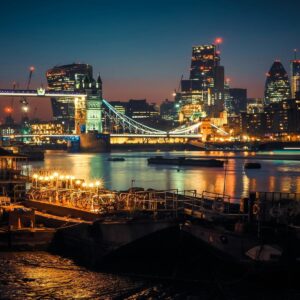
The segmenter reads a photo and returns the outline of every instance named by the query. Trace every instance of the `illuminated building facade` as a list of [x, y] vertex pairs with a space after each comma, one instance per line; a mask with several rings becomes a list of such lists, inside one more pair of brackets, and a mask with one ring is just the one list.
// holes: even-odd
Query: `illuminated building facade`
[[264, 112], [254, 113], [242, 113], [241, 118], [242, 130], [243, 134], [247, 134], [256, 136], [269, 137], [281, 139], [287, 139], [288, 136], [291, 140], [294, 136], [298, 136], [300, 132], [300, 125], [299, 121], [300, 117], [300, 100], [292, 99], [287, 99], [280, 102], [274, 102], [264, 107]]
[[248, 98], [247, 101], [247, 105], [246, 109], [247, 113], [260, 113], [264, 111], [264, 99], [262, 98]]
[[275, 61], [272, 65], [268, 73], [267, 72], [267, 77], [265, 85], [265, 103], [267, 104], [279, 102], [283, 100], [291, 98], [290, 97], [290, 86], [288, 78], [288, 75], [280, 61]]
[[[71, 64], [69, 65], [57, 66], [47, 71], [46, 74], [48, 85], [48, 89], [51, 91], [78, 91], [83, 89], [88, 85], [93, 83], [93, 73], [92, 66], [87, 64]], [[64, 123], [67, 132], [71, 132], [75, 129], [74, 116], [75, 116], [74, 99], [67, 97], [61, 97], [59, 98], [51, 98], [52, 109], [53, 113], [53, 118]]]
[[242, 134], [246, 135], [261, 136], [266, 132], [266, 117], [265, 113], [261, 112], [262, 113], [251, 113], [243, 112], [240, 114], [241, 122], [240, 120]]
[[291, 63], [291, 94], [292, 98], [295, 98], [300, 99], [300, 60], [293, 60]]
[[224, 67], [220, 65], [220, 53], [216, 44], [193, 46], [190, 73], [189, 79], [181, 79], [181, 91], [176, 94], [175, 101], [180, 105], [179, 120], [180, 122], [195, 121], [220, 111], [224, 110]]
[[127, 105], [127, 103], [119, 101], [110, 101], [109, 103], [114, 107], [116, 111], [122, 114], [126, 115]]
[[62, 124], [58, 122], [42, 122], [40, 123], [34, 123], [30, 125], [30, 128], [31, 134], [36, 135], [59, 135], [64, 133], [64, 128]]

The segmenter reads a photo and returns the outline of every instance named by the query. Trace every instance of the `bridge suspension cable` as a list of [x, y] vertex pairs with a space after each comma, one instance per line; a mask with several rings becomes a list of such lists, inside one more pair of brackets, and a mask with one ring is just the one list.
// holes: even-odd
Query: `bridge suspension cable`
[[188, 127], [182, 126], [173, 130], [168, 133], [170, 134], [188, 134], [192, 133], [195, 134], [199, 133], [199, 127], [201, 126], [202, 122], [199, 122]]
[[130, 131], [133, 131], [137, 133], [151, 134], [160, 135], [165, 135], [168, 133], [165, 131], [163, 131], [152, 128], [138, 122], [132, 119], [127, 116], [122, 114], [119, 112], [110, 104], [104, 99], [103, 98], [103, 103], [105, 106], [109, 111], [109, 112], [113, 113], [116, 118], [121, 122], [127, 125]]

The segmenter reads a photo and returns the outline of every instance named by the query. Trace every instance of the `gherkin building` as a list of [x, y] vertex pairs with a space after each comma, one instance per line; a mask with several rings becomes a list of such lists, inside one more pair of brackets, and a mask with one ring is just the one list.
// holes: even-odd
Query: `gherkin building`
[[288, 75], [281, 62], [279, 61], [274, 61], [268, 73], [267, 72], [267, 77], [265, 85], [265, 103], [268, 104], [276, 102], [279, 102], [283, 100], [288, 99], [291, 97], [289, 80]]

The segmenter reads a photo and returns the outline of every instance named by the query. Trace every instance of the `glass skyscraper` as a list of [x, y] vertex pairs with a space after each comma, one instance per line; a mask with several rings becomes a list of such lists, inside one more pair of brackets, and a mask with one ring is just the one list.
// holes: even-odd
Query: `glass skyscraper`
[[291, 90], [292, 98], [300, 98], [300, 60], [295, 60], [291, 61]]
[[286, 71], [280, 61], [275, 61], [272, 65], [268, 73], [267, 72], [267, 77], [265, 85], [265, 96], [264, 94], [265, 103], [268, 104], [276, 102], [279, 102], [290, 98], [290, 86], [287, 72]]
[[192, 46], [192, 55], [190, 73], [189, 79], [181, 79], [181, 92], [176, 94], [176, 102], [178, 102], [180, 106], [179, 121], [191, 120], [191, 121], [220, 112], [224, 109], [224, 67], [220, 65], [220, 53], [215, 44], [209, 45]]
[[[91, 65], [85, 64], [70, 64], [68, 65], [56, 66], [53, 68], [48, 70], [46, 74], [48, 85], [48, 89], [51, 91], [79, 91], [83, 89], [84, 82], [89, 82], [93, 80], [93, 70]], [[60, 97], [58, 98], [51, 98], [51, 101], [54, 121], [55, 120], [61, 121], [65, 125], [65, 129], [69, 132], [72, 132], [74, 129], [74, 115], [75, 117], [74, 99], [69, 97]]]

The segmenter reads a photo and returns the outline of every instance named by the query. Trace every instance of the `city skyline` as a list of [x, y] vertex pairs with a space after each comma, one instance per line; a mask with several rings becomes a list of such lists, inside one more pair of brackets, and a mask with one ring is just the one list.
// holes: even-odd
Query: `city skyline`
[[[36, 1], [30, 1], [25, 4], [4, 2], [4, 8], [7, 13], [1, 19], [1, 34], [6, 43], [2, 46], [0, 81], [0, 87], [9, 87], [14, 80], [24, 87], [28, 73], [28, 67], [33, 64], [36, 68], [31, 86], [46, 85], [45, 71], [56, 65], [77, 62], [92, 64], [95, 73], [100, 72], [104, 83], [104, 98], [125, 101], [131, 98], [146, 98], [150, 102], [158, 103], [167, 98], [172, 99], [172, 92], [178, 87], [181, 75], [188, 78], [192, 45], [211, 44], [216, 37], [222, 37], [224, 41], [221, 47], [222, 64], [233, 88], [247, 88], [249, 97], [263, 97], [265, 75], [275, 59], [280, 59], [290, 76], [289, 62], [293, 57], [293, 49], [299, 48], [299, 30], [296, 17], [298, 4], [288, 0], [283, 7], [280, 1], [244, 1], [238, 4], [233, 1], [216, 1], [214, 5], [197, 1], [188, 1], [185, 5], [182, 1], [144, 2], [129, 1], [125, 3], [117, 2], [113, 4], [103, 1], [89, 1], [83, 8], [79, 1], [73, 1], [71, 6], [69, 1], [54, 2], [46, 3], [42, 8], [36, 5]], [[39, 114], [44, 116], [50, 106], [49, 102], [42, 104], [33, 99], [33, 106], [38, 106]], [[22, 49], [21, 55], [17, 49]]]

